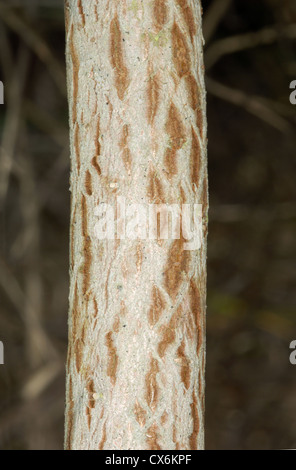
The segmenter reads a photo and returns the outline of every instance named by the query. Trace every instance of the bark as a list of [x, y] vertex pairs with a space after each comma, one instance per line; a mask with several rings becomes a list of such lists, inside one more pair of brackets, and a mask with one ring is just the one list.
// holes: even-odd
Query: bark
[[[152, 1], [126, 0], [70, 0], [65, 2], [66, 21], [67, 63], [71, 144], [71, 229], [69, 343], [67, 375], [65, 449], [204, 449], [204, 403], [207, 211], [208, 207], [205, 98], [201, 19], [201, 6], [199, 0], [156, 0]], [[164, 204], [203, 204], [203, 237], [201, 250], [189, 251], [184, 249], [185, 240], [97, 240], [94, 228], [98, 220], [94, 210], [102, 201], [116, 206], [117, 196], [125, 197], [129, 203]]]

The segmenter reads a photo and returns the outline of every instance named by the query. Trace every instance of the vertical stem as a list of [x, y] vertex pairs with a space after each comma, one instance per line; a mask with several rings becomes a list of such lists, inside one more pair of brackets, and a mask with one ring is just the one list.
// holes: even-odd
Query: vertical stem
[[[204, 399], [207, 219], [208, 201], [206, 139], [206, 111], [200, 2], [195, 0], [156, 0], [152, 1], [126, 0], [67, 0], [65, 4], [67, 39], [67, 63], [71, 143], [71, 188], [72, 196], [69, 339], [67, 381], [65, 449], [202, 449], [204, 445]], [[114, 240], [98, 240], [98, 204], [107, 203], [111, 211], [118, 206], [118, 197], [124, 198], [127, 206], [132, 203], [146, 207], [153, 204], [202, 204], [202, 244], [199, 250], [185, 250], [185, 238], [164, 240], [136, 239], [120, 236], [122, 225]], [[122, 209], [118, 208], [113, 213], [122, 216]]]

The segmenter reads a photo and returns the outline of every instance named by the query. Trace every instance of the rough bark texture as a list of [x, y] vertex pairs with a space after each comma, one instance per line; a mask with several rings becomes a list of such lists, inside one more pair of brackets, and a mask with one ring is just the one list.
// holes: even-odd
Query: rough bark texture
[[[73, 449], [202, 449], [204, 444], [204, 402], [207, 208], [208, 202], [205, 95], [200, 2], [196, 0], [70, 0], [65, 2], [67, 38], [67, 60], [71, 139], [71, 188], [72, 196], [69, 340], [67, 382], [65, 448]], [[203, 204], [203, 244], [199, 251], [184, 251], [184, 239], [172, 241], [120, 240], [98, 241], [94, 233], [96, 206], [103, 201], [116, 206], [117, 195], [135, 203]]]

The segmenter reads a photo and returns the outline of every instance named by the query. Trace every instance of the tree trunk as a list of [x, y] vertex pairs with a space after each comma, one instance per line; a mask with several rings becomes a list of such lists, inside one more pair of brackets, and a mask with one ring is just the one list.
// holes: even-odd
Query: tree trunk
[[[137, 0], [67, 0], [66, 4], [67, 62], [71, 141], [71, 225], [69, 347], [68, 351], [65, 449], [183, 449], [202, 449], [204, 445], [204, 403], [207, 211], [208, 207], [205, 98], [201, 19], [201, 6], [199, 0], [158, 0], [141, 2]], [[202, 204], [202, 244], [199, 250], [185, 250], [185, 236], [178, 239], [129, 239], [124, 236], [122, 206], [118, 207], [118, 197], [125, 198], [127, 204]], [[114, 213], [120, 218], [114, 240], [97, 239], [98, 207], [103, 202], [117, 209]]]

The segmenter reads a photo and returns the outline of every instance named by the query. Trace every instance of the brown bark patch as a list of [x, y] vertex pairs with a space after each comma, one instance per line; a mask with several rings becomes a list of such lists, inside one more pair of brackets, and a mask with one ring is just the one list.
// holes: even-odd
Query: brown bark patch
[[196, 283], [197, 282], [192, 279], [190, 283], [190, 306], [194, 322], [196, 329], [201, 328], [200, 322], [201, 312], [201, 304], [200, 291]]
[[180, 201], [182, 204], [186, 204], [187, 200], [187, 197], [185, 192], [182, 186], [180, 184], [179, 188], [180, 194]]
[[164, 281], [166, 289], [171, 298], [175, 300], [178, 294], [179, 290], [188, 271], [191, 255], [189, 251], [184, 249], [184, 243], [182, 239], [180, 239], [173, 242], [169, 251], [167, 263], [164, 273]]
[[197, 126], [200, 132], [201, 137], [203, 138], [203, 116], [202, 109], [199, 105], [198, 108], [196, 110], [196, 120]]
[[163, 295], [159, 289], [154, 285], [152, 289], [152, 303], [148, 314], [148, 318], [150, 326], [153, 327], [158, 322], [161, 315], [165, 309], [166, 305], [166, 302]]
[[92, 409], [95, 407], [95, 401], [93, 397], [95, 392], [95, 388], [94, 384], [93, 379], [89, 379], [89, 380], [87, 383], [87, 389], [89, 398], [89, 402], [88, 406], [91, 410]]
[[162, 338], [158, 346], [158, 353], [161, 358], [163, 358], [165, 354], [168, 347], [174, 342], [175, 338], [175, 331], [171, 328], [170, 324], [169, 326], [162, 326], [161, 329], [162, 334]]
[[92, 187], [92, 180], [91, 173], [87, 169], [85, 176], [85, 189], [88, 196], [91, 196], [93, 192]]
[[81, 166], [80, 159], [80, 131], [78, 123], [76, 122], [75, 126], [74, 135], [74, 146], [76, 158], [77, 171], [79, 174], [80, 168], [80, 164]]
[[101, 152], [101, 151], [100, 136], [101, 131], [100, 130], [100, 120], [99, 117], [97, 123], [96, 127], [95, 142], [95, 154], [94, 158], [100, 156]]
[[94, 318], [97, 318], [98, 314], [98, 304], [96, 299], [93, 299], [94, 307]]
[[203, 216], [205, 217], [207, 212], [208, 204], [208, 180], [207, 176], [206, 176], [203, 181], [203, 186], [202, 201], [201, 201], [203, 208]]
[[190, 102], [191, 108], [195, 111], [199, 109], [200, 109], [200, 101], [201, 101], [199, 93], [199, 88], [197, 82], [195, 78], [192, 74], [189, 74], [186, 78], [186, 83], [188, 91], [188, 97]]
[[170, 139], [169, 146], [167, 149], [165, 157], [165, 163], [169, 176], [174, 176], [177, 172], [177, 151], [182, 148], [182, 147], [186, 141], [186, 132], [179, 112], [174, 104], [171, 104], [166, 125], [166, 132]]
[[146, 376], [145, 380], [146, 392], [145, 396], [148, 406], [154, 411], [156, 408], [158, 401], [158, 397], [159, 393], [157, 381], [157, 375], [159, 371], [158, 361], [156, 359], [152, 358], [150, 363], [150, 367], [149, 371]]
[[101, 175], [101, 169], [98, 163], [97, 158], [95, 155], [92, 159], [92, 163], [91, 161], [93, 167], [94, 167], [99, 176]]
[[123, 126], [121, 141], [120, 142], [120, 147], [122, 151], [122, 158], [126, 169], [129, 173], [131, 171], [132, 163], [132, 159], [130, 150], [128, 146], [129, 128], [128, 124]]
[[140, 241], [137, 245], [136, 250], [136, 263], [137, 271], [140, 271], [142, 267], [143, 261], [143, 245]]
[[178, 358], [180, 362], [181, 366], [181, 379], [187, 391], [189, 389], [190, 385], [190, 378], [191, 374], [190, 373], [190, 362], [185, 353], [185, 344], [184, 339], [177, 351]]
[[94, 10], [95, 18], [97, 22], [99, 21], [98, 8], [98, 6], [96, 5], [94, 5]]
[[194, 15], [192, 9], [188, 4], [188, 0], [177, 0], [177, 2], [180, 7], [181, 8], [183, 17], [188, 29], [190, 36], [192, 42], [195, 36], [197, 32], [196, 24], [194, 20]]
[[201, 152], [200, 144], [197, 136], [193, 128], [192, 129], [192, 138], [191, 157], [190, 159], [191, 163], [191, 177], [192, 183], [197, 185], [198, 186], [200, 174]]
[[124, 57], [122, 43], [122, 36], [119, 21], [117, 16], [112, 20], [110, 28], [111, 41], [110, 54], [111, 65], [115, 71], [115, 84], [118, 96], [122, 102], [124, 95], [129, 85], [128, 70], [124, 62]]
[[99, 444], [99, 450], [104, 450], [104, 446], [106, 442], [107, 438], [106, 427], [106, 423], [104, 423], [103, 429], [103, 433], [102, 438]]
[[197, 404], [197, 399], [195, 394], [193, 391], [193, 400], [191, 404], [191, 410], [193, 421], [193, 430], [189, 440], [190, 448], [190, 450], [197, 450], [197, 442], [199, 431], [199, 418]]
[[72, 356], [72, 345], [69, 341], [68, 343], [68, 347], [67, 358], [66, 369], [68, 374], [68, 371], [70, 371], [70, 367]]
[[161, 424], [163, 427], [166, 423], [168, 419], [168, 413], [166, 412], [164, 412], [161, 417]]
[[87, 407], [86, 410], [87, 419], [88, 425], [89, 430], [91, 426], [91, 411], [89, 407]]
[[73, 428], [74, 422], [73, 424], [74, 419], [73, 414], [74, 403], [73, 398], [73, 390], [72, 379], [70, 375], [69, 382], [68, 403], [69, 409], [68, 407], [67, 422], [67, 434], [65, 448], [67, 450], [71, 450], [72, 439], [73, 433]]
[[149, 181], [149, 186], [148, 184], [147, 192], [150, 202], [159, 204], [164, 202], [165, 197], [164, 196], [164, 192], [162, 184], [159, 178], [156, 176], [155, 171], [150, 170], [148, 177]]
[[82, 3], [82, 0], [78, 0], [78, 7], [79, 13], [81, 17], [82, 22], [82, 26], [85, 27], [85, 16]]
[[83, 350], [83, 344], [81, 340], [79, 339], [77, 339], [75, 343], [74, 349], [75, 357], [75, 361], [77, 373], [79, 373], [81, 369], [82, 364]]
[[114, 333], [118, 333], [119, 332], [120, 324], [120, 320], [118, 314], [115, 318], [113, 326], [113, 331]]
[[158, 429], [156, 423], [154, 423], [147, 431], [147, 440], [148, 450], [161, 450], [161, 448], [159, 442], [158, 443], [159, 438], [158, 433]]
[[154, 5], [153, 9], [155, 28], [156, 26], [157, 30], [161, 30], [167, 22], [168, 20], [168, 12], [167, 1], [165, 0], [154, 0]]
[[116, 379], [116, 375], [118, 364], [118, 357], [116, 349], [114, 345], [113, 336], [113, 334], [111, 330], [106, 336], [106, 345], [108, 349], [108, 363], [107, 374], [110, 379], [112, 384], [115, 385]]
[[172, 28], [172, 33], [173, 55], [173, 59], [176, 71], [180, 79], [181, 78], [190, 73], [191, 63], [190, 55], [188, 46], [186, 41], [186, 37], [184, 35], [181, 31], [179, 27], [175, 22]]
[[85, 344], [86, 334], [87, 327], [87, 323], [86, 321], [83, 325], [81, 335], [81, 340], [83, 344]]
[[160, 87], [158, 75], [156, 74], [151, 73], [151, 77], [148, 82], [147, 96], [148, 108], [147, 115], [149, 124], [153, 124], [156, 115], [158, 110], [160, 99]]
[[87, 294], [89, 288], [90, 276], [90, 272], [92, 260], [91, 249], [91, 241], [88, 232], [87, 208], [86, 199], [84, 194], [82, 197], [82, 235], [84, 243], [84, 247], [83, 249], [84, 255], [83, 278], [83, 295]]
[[146, 411], [142, 408], [138, 402], [137, 400], [134, 409], [135, 416], [138, 423], [139, 423], [141, 427], [145, 426], [146, 420]]
[[195, 324], [192, 313], [190, 309], [189, 300], [188, 295], [185, 295], [176, 311], [176, 321], [173, 322], [172, 328], [182, 327], [182, 332], [189, 340], [193, 340], [196, 331]]

